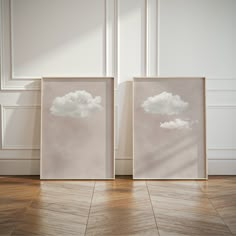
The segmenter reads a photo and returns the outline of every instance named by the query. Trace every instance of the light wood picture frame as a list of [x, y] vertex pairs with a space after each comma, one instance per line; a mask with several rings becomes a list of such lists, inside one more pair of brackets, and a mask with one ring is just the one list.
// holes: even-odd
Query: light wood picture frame
[[114, 179], [115, 175], [115, 154], [114, 147], [115, 143], [114, 120], [114, 77], [48, 77], [42, 78], [41, 89], [41, 143], [40, 176], [41, 179]]
[[207, 167], [206, 132], [206, 106], [205, 83], [205, 78], [187, 77], [139, 77], [133, 79], [133, 179], [208, 179]]

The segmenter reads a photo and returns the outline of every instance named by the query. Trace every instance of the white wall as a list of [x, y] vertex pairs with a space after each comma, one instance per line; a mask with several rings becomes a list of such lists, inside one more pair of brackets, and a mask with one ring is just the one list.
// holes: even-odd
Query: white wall
[[233, 122], [236, 118], [236, 49], [234, 43], [236, 39], [236, 1], [232, 0], [49, 0], [1, 0], [1, 89], [0, 93], [1, 113], [1, 127], [0, 174], [39, 174], [39, 151], [40, 101], [39, 80], [41, 76], [115, 76], [117, 83], [117, 98], [116, 107], [119, 111], [117, 122], [116, 169], [117, 174], [132, 174], [132, 169], [132, 76], [206, 76], [208, 80], [207, 85], [208, 119], [207, 125], [209, 168], [210, 174], [236, 174], [236, 139], [235, 134], [236, 128]]
[[236, 117], [236, 48], [235, 44], [236, 40], [236, 0], [161, 0], [159, 3], [159, 37], [158, 70], [160, 76], [205, 76], [207, 79], [206, 93], [207, 97], [207, 138], [208, 148], [209, 174], [236, 174], [236, 127], [235, 123]]

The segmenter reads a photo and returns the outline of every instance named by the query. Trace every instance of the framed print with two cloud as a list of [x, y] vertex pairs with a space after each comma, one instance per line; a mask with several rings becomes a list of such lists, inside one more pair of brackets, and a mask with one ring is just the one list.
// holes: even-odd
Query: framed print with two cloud
[[41, 179], [114, 179], [114, 82], [113, 78], [104, 77], [92, 78], [72, 78], [42, 78], [42, 85], [41, 132], [41, 156], [40, 175]]
[[205, 99], [205, 78], [134, 78], [133, 89], [133, 175], [134, 179], [207, 179], [207, 174], [206, 142]]

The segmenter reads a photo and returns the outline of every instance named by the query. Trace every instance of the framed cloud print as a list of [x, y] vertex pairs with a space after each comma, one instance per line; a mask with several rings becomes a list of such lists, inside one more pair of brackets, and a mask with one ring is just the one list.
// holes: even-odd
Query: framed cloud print
[[114, 179], [114, 82], [113, 78], [104, 77], [92, 78], [84, 78], [42, 78], [42, 98], [41, 121], [41, 156], [40, 175], [41, 179]]
[[134, 179], [207, 179], [206, 137], [205, 84], [205, 78], [134, 78], [133, 89], [133, 175]]

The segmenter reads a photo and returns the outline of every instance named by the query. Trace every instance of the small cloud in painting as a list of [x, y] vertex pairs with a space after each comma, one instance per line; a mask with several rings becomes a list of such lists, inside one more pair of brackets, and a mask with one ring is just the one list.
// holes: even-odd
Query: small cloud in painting
[[179, 119], [178, 118], [172, 121], [162, 122], [164, 123], [160, 122], [160, 127], [164, 129], [168, 129], [171, 130], [175, 129], [180, 130], [191, 130], [194, 123], [195, 124], [199, 122], [197, 121], [191, 121]]

